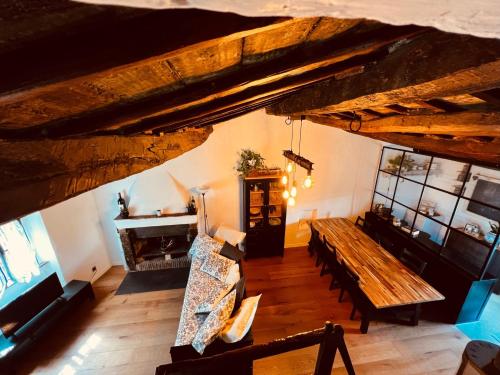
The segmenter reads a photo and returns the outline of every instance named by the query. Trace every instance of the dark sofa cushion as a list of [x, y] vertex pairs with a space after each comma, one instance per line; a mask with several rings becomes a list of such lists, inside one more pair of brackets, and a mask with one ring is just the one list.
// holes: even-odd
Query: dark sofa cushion
[[242, 301], [245, 297], [245, 279], [243, 276], [235, 285], [236, 294], [236, 298], [233, 311], [233, 314], [238, 310], [240, 306]]
[[0, 310], [0, 329], [5, 337], [11, 336], [33, 318], [63, 294], [63, 289], [55, 272], [45, 279], [24, 292], [14, 300]]
[[242, 259], [244, 255], [244, 253], [234, 246], [230, 244], [226, 241], [223, 246], [219, 254], [233, 260], [238, 261]]

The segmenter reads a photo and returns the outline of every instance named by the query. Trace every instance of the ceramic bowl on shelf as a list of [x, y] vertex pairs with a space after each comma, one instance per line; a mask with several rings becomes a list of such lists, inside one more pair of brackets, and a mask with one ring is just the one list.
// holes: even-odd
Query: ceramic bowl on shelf
[[261, 211], [261, 208], [259, 207], [251, 207], [250, 210], [249, 209], [251, 215], [259, 215]]
[[270, 218], [269, 220], [269, 224], [272, 226], [276, 226], [281, 224], [281, 219], [279, 218]]

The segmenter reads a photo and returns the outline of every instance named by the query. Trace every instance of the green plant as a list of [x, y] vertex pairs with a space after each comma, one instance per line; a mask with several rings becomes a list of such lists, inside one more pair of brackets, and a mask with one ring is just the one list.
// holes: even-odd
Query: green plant
[[258, 153], [250, 149], [242, 149], [239, 154], [239, 159], [235, 168], [238, 173], [242, 176], [246, 176], [252, 171], [256, 169], [263, 169], [267, 168], [264, 162], [265, 159]]
[[393, 158], [388, 160], [388, 164], [390, 165], [390, 169], [394, 170], [398, 170], [400, 163], [401, 165], [401, 169], [404, 170], [409, 170], [414, 166], [415, 162], [414, 158], [413, 160], [409, 155], [406, 155], [404, 159], [402, 161], [402, 155], [398, 155]]
[[495, 223], [490, 222], [491, 232], [495, 234], [498, 234], [499, 232], [500, 223], [495, 224]]

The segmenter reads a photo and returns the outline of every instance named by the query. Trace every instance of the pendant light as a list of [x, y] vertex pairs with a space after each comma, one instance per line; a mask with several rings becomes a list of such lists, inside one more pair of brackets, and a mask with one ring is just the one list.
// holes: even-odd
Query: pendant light
[[286, 186], [287, 186], [288, 182], [288, 176], [285, 174], [284, 174], [281, 179], [281, 183]]
[[[313, 184], [312, 175], [312, 167], [313, 163], [307, 159], [301, 156], [301, 141], [303, 120], [306, 116], [301, 116], [299, 135], [298, 155], [293, 152], [293, 121], [289, 116], [285, 121], [285, 125], [291, 125], [292, 129], [290, 149], [283, 151], [283, 154], [287, 160], [284, 174], [281, 181], [287, 187], [283, 194], [283, 198], [286, 199], [289, 206], [293, 206], [296, 204], [297, 190], [297, 185], [295, 177], [296, 170], [297, 165], [305, 169], [308, 173], [302, 183], [302, 187], [305, 189], [310, 189]], [[288, 189], [288, 185], [291, 181], [293, 183], [289, 191]], [[291, 173], [293, 173], [293, 178], [291, 179]]]
[[308, 170], [307, 175], [303, 183], [303, 187], [306, 189], [308, 189], [312, 187], [312, 182], [311, 171], [309, 171]]

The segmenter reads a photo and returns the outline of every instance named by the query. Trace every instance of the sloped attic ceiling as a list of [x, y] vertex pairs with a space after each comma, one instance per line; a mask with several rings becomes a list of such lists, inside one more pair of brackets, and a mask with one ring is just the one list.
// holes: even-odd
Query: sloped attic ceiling
[[0, 173], [2, 180], [0, 222], [49, 206], [106, 183], [160, 164], [204, 142], [211, 132], [211, 125], [263, 107], [271, 114], [283, 116], [306, 116], [310, 120], [363, 135], [436, 153], [462, 157], [488, 164], [499, 165], [500, 40], [453, 34], [422, 26], [394, 26], [364, 19], [261, 17], [254, 18], [194, 9], [157, 10], [94, 5], [59, 0], [49, 1], [8, 0], [0, 3], [0, 62], [2, 74], [0, 85]]

